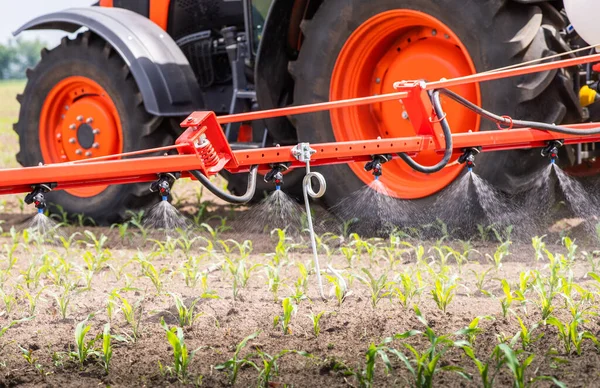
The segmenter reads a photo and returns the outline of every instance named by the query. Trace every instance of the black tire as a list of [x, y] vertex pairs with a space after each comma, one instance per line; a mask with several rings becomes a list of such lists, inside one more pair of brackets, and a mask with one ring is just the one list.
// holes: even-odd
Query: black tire
[[[106, 90], [116, 106], [121, 122], [124, 152], [173, 144], [173, 133], [166, 127], [170, 126], [169, 121], [149, 114], [145, 111], [141, 94], [128, 67], [117, 53], [101, 38], [89, 32], [84, 32], [72, 40], [65, 37], [59, 46], [51, 50], [42, 49], [42, 58], [35, 68], [27, 71], [28, 81], [23, 94], [16, 97], [21, 104], [19, 120], [14, 126], [20, 140], [20, 151], [17, 156], [17, 161], [24, 166], [33, 166], [44, 162], [41, 151], [38, 131], [41, 110], [45, 98], [54, 85], [66, 77], [77, 75], [92, 79]], [[59, 205], [72, 216], [76, 214], [82, 214], [93, 219], [99, 225], [104, 225], [119, 221], [126, 217], [127, 210], [134, 211], [159, 201], [158, 195], [149, 192], [149, 184], [128, 184], [108, 187], [98, 195], [86, 198], [75, 196], [59, 189], [46, 195], [49, 203]], [[53, 177], [48, 177], [48, 181], [52, 181]]]
[[[558, 10], [549, 5], [526, 5], [507, 0], [473, 1], [466, 3], [461, 0], [325, 0], [311, 20], [305, 20], [302, 25], [305, 38], [297, 61], [289, 67], [296, 81], [293, 103], [297, 105], [328, 101], [331, 76], [337, 58], [347, 39], [355, 29], [372, 16], [389, 10], [402, 8], [421, 11], [433, 16], [451, 28], [467, 48], [478, 72], [497, 68], [550, 55], [566, 48], [558, 33], [564, 21]], [[481, 84], [482, 104], [488, 110], [518, 118], [560, 123], [566, 120], [576, 122], [581, 120], [580, 110], [570, 75], [561, 69], [549, 72]], [[476, 171], [495, 186], [508, 193], [521, 191], [530, 173], [548, 162], [540, 157], [539, 150], [530, 150], [483, 154], [479, 156]], [[321, 168], [329, 183], [324, 199], [327, 205], [332, 206], [342, 198], [365, 185], [345, 164]], [[314, 114], [297, 116], [296, 123], [299, 140], [319, 143], [335, 141], [328, 111]], [[436, 195], [413, 201], [420, 209], [428, 209]], [[496, 126], [483, 121], [481, 130], [493, 130]]]

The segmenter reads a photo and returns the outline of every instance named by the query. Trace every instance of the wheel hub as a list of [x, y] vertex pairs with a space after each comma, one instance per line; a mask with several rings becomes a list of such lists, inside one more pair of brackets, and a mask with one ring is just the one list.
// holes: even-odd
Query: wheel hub
[[[457, 77], [475, 73], [475, 67], [466, 49], [451, 30], [441, 22], [429, 15], [416, 11], [400, 9], [381, 13], [371, 18], [358, 27], [348, 39], [340, 53], [332, 75], [330, 87], [330, 100], [335, 100], [394, 92], [393, 83], [402, 80], [435, 80]], [[383, 138], [414, 136], [415, 132], [407, 113], [399, 100], [368, 106], [333, 110], [330, 115], [334, 134], [337, 141]], [[429, 196], [449, 185], [461, 172], [461, 166], [448, 167], [437, 173], [426, 175], [413, 170], [401, 161], [392, 161], [386, 164], [386, 172], [381, 178], [393, 196], [400, 198], [413, 199]], [[479, 118], [461, 107], [453, 101], [441, 99], [453, 133], [479, 130]], [[451, 89], [476, 103], [480, 103], [479, 85], [466, 85]], [[433, 151], [424, 151], [415, 158], [421, 164], [432, 165], [438, 162], [443, 156]], [[374, 178], [359, 164], [351, 164], [350, 169], [367, 185]], [[451, 161], [457, 160], [457, 154]]]
[[[45, 163], [53, 163], [80, 160], [120, 153], [123, 149], [123, 138], [120, 120], [116, 107], [106, 91], [96, 82], [86, 77], [72, 76], [62, 80], [51, 89], [43, 105], [40, 120], [39, 134], [40, 138], [40, 146]], [[71, 194], [82, 197], [94, 196], [104, 190], [108, 186], [68, 190]]]

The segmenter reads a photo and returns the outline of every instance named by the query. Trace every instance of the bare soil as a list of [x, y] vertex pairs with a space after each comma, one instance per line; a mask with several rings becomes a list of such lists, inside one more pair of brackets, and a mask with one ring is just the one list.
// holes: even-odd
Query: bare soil
[[[89, 248], [79, 245], [66, 255], [63, 248], [55, 245], [22, 246], [16, 251], [17, 263], [4, 282], [3, 289], [16, 295], [17, 304], [12, 311], [0, 317], [0, 328], [12, 321], [29, 316], [27, 302], [16, 286], [25, 285], [23, 274], [30, 262], [43, 252], [56, 251], [73, 265], [71, 279], [77, 283], [66, 319], [62, 319], [53, 295], [60, 290], [46, 274], [35, 291], [44, 288], [34, 318], [10, 328], [0, 340], [0, 386], [106, 386], [117, 387], [183, 385], [229, 386], [228, 374], [214, 367], [232, 357], [236, 346], [243, 338], [255, 332], [261, 333], [240, 352], [243, 357], [261, 350], [273, 356], [285, 349], [309, 352], [311, 358], [291, 353], [280, 358], [278, 374], [273, 376], [269, 386], [359, 386], [358, 382], [348, 371], [362, 371], [365, 367], [365, 354], [370, 344], [379, 344], [384, 338], [413, 329], [424, 330], [410, 305], [417, 304], [433, 330], [440, 335], [453, 333], [465, 327], [477, 316], [491, 316], [491, 320], [482, 320], [475, 343], [476, 355], [486, 361], [501, 337], [511, 337], [520, 330], [515, 315], [502, 316], [500, 278], [517, 285], [521, 273], [532, 270], [547, 274], [546, 262], [534, 260], [534, 252], [530, 244], [514, 244], [499, 271], [491, 270], [483, 286], [491, 296], [478, 292], [473, 272], [480, 273], [492, 266], [484, 254], [492, 254], [498, 243], [479, 244], [461, 269], [451, 262], [451, 272], [460, 277], [460, 285], [446, 313], [440, 310], [431, 298], [431, 277], [423, 272], [426, 289], [405, 308], [397, 298], [384, 298], [373, 309], [368, 288], [355, 278], [350, 285], [351, 295], [339, 306], [335, 300], [322, 301], [319, 296], [314, 273], [309, 276], [308, 298], [299, 302], [288, 335], [272, 323], [274, 317], [282, 314], [281, 299], [292, 294], [292, 287], [299, 274], [296, 263], [310, 264], [312, 257], [306, 248], [294, 249], [281, 269], [282, 285], [276, 298], [269, 290], [266, 272], [261, 268], [255, 270], [235, 301], [232, 297], [232, 277], [220, 267], [208, 275], [208, 288], [218, 295], [219, 299], [201, 299], [196, 306], [200, 317], [183, 331], [188, 349], [195, 350], [186, 379], [182, 380], [159, 369], [173, 364], [173, 351], [160, 324], [161, 317], [170, 325], [177, 325], [173, 298], [165, 292], [180, 294], [188, 305], [202, 294], [201, 286], [186, 287], [179, 270], [186, 259], [180, 250], [153, 258], [153, 265], [163, 273], [163, 292], [159, 295], [151, 282], [142, 275], [140, 263], [130, 261], [140, 250], [147, 252], [157, 249], [152, 242], [132, 241], [120, 242], [113, 229], [89, 228], [97, 235], [108, 234], [112, 258], [106, 263], [116, 268], [126, 265], [120, 278], [108, 267], [94, 275], [90, 289], [85, 289], [83, 254]], [[545, 375], [553, 376], [569, 386], [597, 386], [600, 357], [591, 341], [584, 342], [582, 355], [565, 354], [554, 327], [541, 324], [534, 337], [543, 334], [526, 352], [536, 356], [526, 374], [528, 378]], [[113, 334], [132, 334], [120, 311], [113, 313], [112, 322], [107, 315], [108, 295], [116, 289], [132, 303], [141, 300], [143, 310], [140, 339], [121, 342], [113, 340], [114, 354], [109, 373], [105, 372], [97, 358], [92, 357], [82, 367], [67, 354], [75, 348], [74, 331], [77, 324], [93, 313], [88, 340], [101, 333], [105, 323], [111, 321]], [[411, 273], [418, 268], [414, 254], [405, 252], [392, 267], [383, 259], [370, 261], [364, 254], [349, 267], [345, 258], [337, 254], [329, 258], [321, 254], [322, 265], [329, 263], [346, 274], [361, 274], [361, 268], [368, 268], [377, 277], [385, 272], [390, 280], [400, 273]], [[440, 361], [441, 366], [460, 366], [473, 376], [471, 382], [453, 372], [440, 372], [434, 379], [434, 386], [481, 386], [481, 381], [472, 361], [459, 349], [451, 349]], [[374, 386], [410, 386], [412, 379], [401, 361], [391, 356], [393, 371], [387, 375], [380, 359], [376, 362]], [[245, 260], [248, 265], [268, 263], [276, 245], [269, 235], [243, 235], [254, 242], [253, 254]], [[528, 328], [542, 319], [532, 291], [528, 305], [514, 309]], [[586, 276], [591, 264], [580, 258], [573, 267], [573, 276], [582, 287], [592, 289], [593, 280]], [[259, 384], [259, 372], [248, 365], [241, 370], [235, 386], [255, 386]], [[511, 386], [513, 380], [509, 369], [504, 365], [497, 373], [496, 386]], [[315, 338], [308, 314], [327, 311], [321, 322], [321, 334]], [[224, 252], [201, 259], [203, 268], [210, 268], [224, 259]], [[600, 335], [600, 328], [595, 317], [583, 326], [594, 335]], [[563, 299], [557, 297], [555, 315], [567, 318]], [[423, 339], [415, 337], [406, 341], [422, 351], [428, 346]], [[20, 346], [33, 352], [33, 365], [24, 360]], [[388, 345], [409, 354], [399, 339]], [[566, 252], [563, 246], [548, 246], [551, 252]], [[0, 244], [13, 245], [9, 237], [2, 237]], [[260, 366], [262, 360], [255, 355], [250, 358]], [[7, 268], [5, 255], [0, 263], [2, 269]], [[326, 291], [329, 296], [330, 284], [326, 282]], [[219, 238], [236, 237], [232, 233]], [[432, 241], [424, 249], [430, 252]], [[196, 254], [203, 244], [198, 243]]]

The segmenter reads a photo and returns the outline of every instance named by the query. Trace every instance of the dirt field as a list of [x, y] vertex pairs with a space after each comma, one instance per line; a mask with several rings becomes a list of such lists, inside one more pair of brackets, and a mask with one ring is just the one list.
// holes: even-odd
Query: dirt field
[[[500, 242], [420, 241], [400, 234], [381, 240], [322, 235], [321, 266], [334, 266], [348, 286], [341, 304], [336, 298], [333, 273], [323, 280], [328, 301], [321, 301], [306, 234], [279, 240], [277, 235], [243, 233], [235, 229], [212, 236], [204, 229], [191, 231], [187, 235], [168, 237], [156, 230], [145, 237], [132, 224], [122, 238], [116, 228], [67, 227], [60, 230], [67, 243], [43, 243], [26, 232], [7, 233], [11, 225], [19, 225], [25, 216], [5, 214], [0, 280], [2, 295], [0, 327], [7, 327], [11, 321], [25, 320], [10, 327], [0, 339], [0, 386], [150, 386], [179, 385], [228, 386], [232, 381], [232, 370], [216, 367], [233, 358], [236, 346], [247, 336], [257, 333], [239, 352], [236, 386], [429, 386], [483, 386], [476, 364], [463, 349], [472, 348], [478, 361], [489, 364], [489, 378], [494, 377], [494, 386], [526, 385], [546, 375], [535, 385], [550, 385], [549, 378], [571, 386], [595, 386], [600, 358], [595, 344], [599, 331], [596, 315], [599, 282], [591, 276], [600, 259], [592, 253], [594, 245], [567, 249], [557, 238], [546, 238], [546, 251], [526, 243], [507, 243], [509, 253], [501, 254]], [[170, 327], [181, 326], [172, 292], [189, 308], [196, 300], [193, 323], [183, 326], [182, 333], [191, 356], [187, 370], [175, 372], [173, 346], [168, 341], [161, 319]], [[99, 336], [90, 347], [90, 354], [80, 363], [75, 337], [76, 326], [85, 319], [90, 326], [83, 344]], [[508, 343], [520, 363], [533, 356], [521, 379], [515, 377], [509, 366], [509, 357], [495, 346]], [[110, 323], [113, 352], [107, 373], [103, 365], [102, 331], [105, 323]], [[437, 359], [431, 381], [424, 372], [415, 378], [401, 357], [419, 374], [415, 357], [408, 345], [423, 355], [422, 367]], [[273, 318], [284, 315], [282, 302], [286, 297], [293, 307], [287, 332]], [[438, 341], [434, 349], [425, 335], [409, 330], [427, 331], [413, 307], [417, 305]], [[573, 339], [581, 342], [579, 350], [569, 337], [561, 341], [556, 322], [572, 323]], [[310, 316], [321, 313], [320, 333], [316, 337]], [[372, 370], [366, 353], [372, 344], [375, 363]], [[503, 281], [510, 289], [511, 303], [507, 302]], [[549, 300], [548, 313], [543, 317], [544, 300]], [[437, 280], [439, 291], [437, 304], [433, 296]], [[461, 333], [478, 317], [486, 317]], [[126, 320], [127, 305], [131, 306], [130, 322]], [[220, 223], [213, 219], [210, 224], [216, 228]], [[449, 299], [445, 313], [442, 303]], [[238, 292], [234, 301], [234, 281]], [[521, 332], [520, 318], [526, 330]]]

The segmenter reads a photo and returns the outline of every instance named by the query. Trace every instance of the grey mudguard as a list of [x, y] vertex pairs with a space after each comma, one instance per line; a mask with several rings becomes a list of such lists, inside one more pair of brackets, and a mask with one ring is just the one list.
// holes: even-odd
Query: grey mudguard
[[128, 10], [117, 8], [88, 7], [84, 8], [74, 8], [41, 16], [29, 21], [12, 34], [16, 35], [26, 30], [58, 29], [72, 33], [84, 26], [107, 41], [119, 54], [129, 67], [142, 95], [145, 108], [151, 114], [161, 116], [186, 116], [193, 111], [202, 109], [203, 105], [201, 94], [197, 81], [187, 59], [171, 37], [153, 22], [146, 18]]

